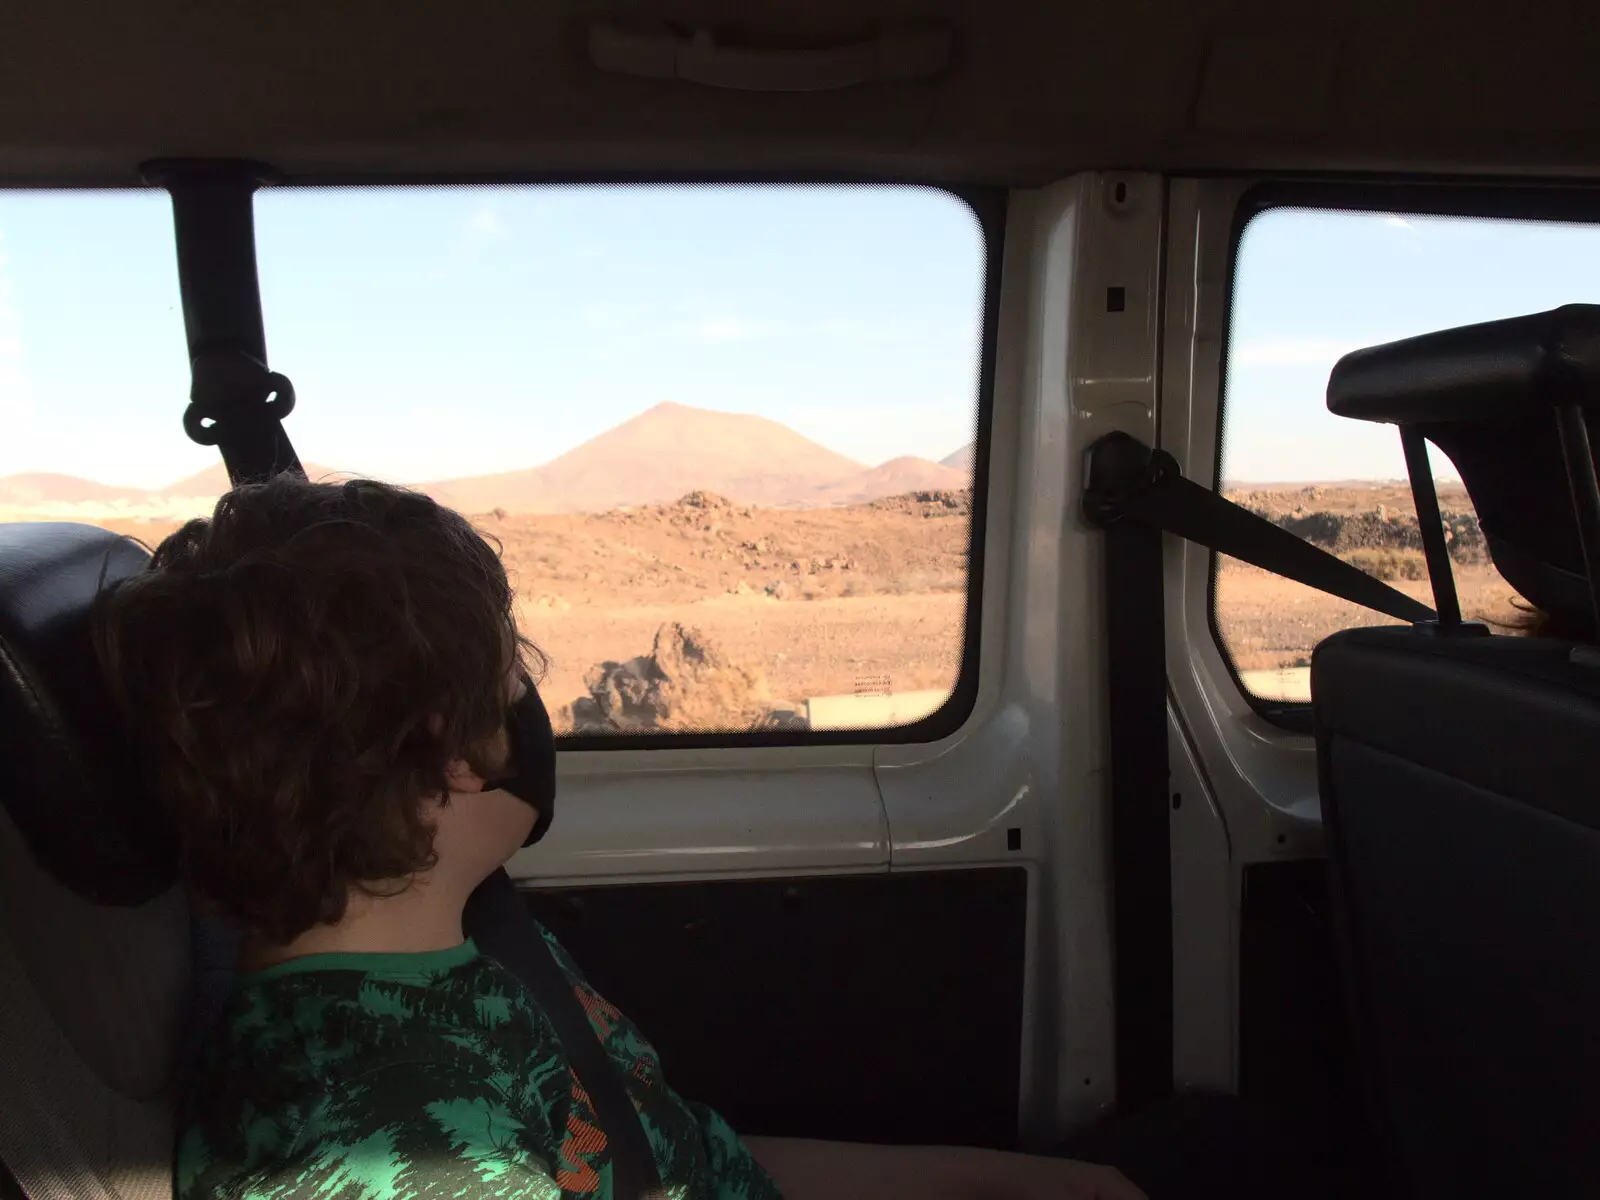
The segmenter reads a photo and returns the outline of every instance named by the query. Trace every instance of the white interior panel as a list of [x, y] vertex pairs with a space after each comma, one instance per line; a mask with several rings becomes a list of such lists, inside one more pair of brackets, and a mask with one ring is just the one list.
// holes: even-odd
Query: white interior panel
[[[1227, 824], [1236, 860], [1249, 862], [1319, 853], [1321, 844], [1314, 747], [1311, 737], [1288, 732], [1258, 716], [1238, 688], [1212, 632], [1210, 614], [1211, 552], [1170, 536], [1166, 541], [1167, 654], [1170, 685]], [[1176, 459], [1184, 476], [1204, 486], [1214, 487], [1217, 469], [1233, 230], [1239, 199], [1254, 181], [1236, 180], [1175, 180], [1171, 186], [1171, 226], [1161, 443]]]

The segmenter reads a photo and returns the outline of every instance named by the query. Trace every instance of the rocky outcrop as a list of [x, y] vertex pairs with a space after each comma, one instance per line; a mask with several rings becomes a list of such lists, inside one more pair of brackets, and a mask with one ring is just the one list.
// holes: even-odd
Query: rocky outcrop
[[[1421, 550], [1422, 545], [1417, 518], [1410, 512], [1392, 512], [1380, 505], [1377, 509], [1346, 513], [1300, 509], [1288, 513], [1246, 503], [1247, 507], [1289, 532], [1339, 555], [1368, 550]], [[1464, 563], [1484, 562], [1484, 538], [1475, 516], [1471, 512], [1446, 511], [1441, 514], [1445, 525], [1447, 546], [1453, 560]]]
[[696, 628], [672, 621], [658, 628], [650, 653], [620, 662], [608, 661], [597, 664], [583, 677], [587, 694], [570, 704], [571, 724], [574, 733], [673, 731], [716, 732], [805, 727], [796, 706], [771, 699], [761, 671], [732, 661]]
[[970, 489], [954, 490], [919, 490], [887, 497], [871, 502], [864, 507], [874, 510], [917, 515], [927, 518], [951, 516], [956, 517], [970, 517], [972, 510], [972, 493]]

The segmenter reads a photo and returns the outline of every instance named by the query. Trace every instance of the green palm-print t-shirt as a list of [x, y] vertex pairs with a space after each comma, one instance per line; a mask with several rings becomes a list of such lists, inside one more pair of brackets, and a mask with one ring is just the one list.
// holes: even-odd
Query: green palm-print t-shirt
[[[518, 982], [469, 942], [453, 949], [419, 954], [333, 954], [302, 957], [241, 978], [187, 1106], [177, 1154], [176, 1200], [482, 1200], [612, 1196], [612, 1170], [607, 1140], [549, 1022]], [[671, 1200], [778, 1200], [778, 1191], [729, 1126], [713, 1110], [682, 1100], [665, 1082], [656, 1053], [627, 1019], [592, 990], [548, 931], [544, 934], [635, 1101]]]

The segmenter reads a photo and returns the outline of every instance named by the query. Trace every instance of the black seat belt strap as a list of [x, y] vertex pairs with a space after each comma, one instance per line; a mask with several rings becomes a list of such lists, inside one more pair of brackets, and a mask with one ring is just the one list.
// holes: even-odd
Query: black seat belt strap
[[1175, 459], [1165, 451], [1148, 447], [1128, 434], [1117, 432], [1102, 437], [1089, 448], [1083, 509], [1089, 522], [1107, 528], [1130, 520], [1174, 535], [1321, 591], [1407, 622], [1434, 621], [1434, 610], [1333, 555], [1181, 475]]
[[177, 160], [145, 164], [144, 178], [167, 189], [172, 199], [179, 282], [192, 376], [190, 403], [182, 418], [187, 435], [198, 444], [219, 447], [232, 484], [266, 480], [283, 472], [304, 473], [281, 422], [294, 409], [294, 389], [286, 376], [268, 369], [254, 242], [253, 194], [268, 172], [257, 164], [220, 160]]
[[1108, 702], [1111, 857], [1113, 861], [1111, 905], [1114, 935], [1115, 1055], [1118, 1107], [1129, 1113], [1166, 1098], [1173, 1091], [1174, 1010], [1168, 754], [1161, 531], [1136, 522], [1120, 522], [1106, 528], [1104, 555], [1104, 588], [1110, 680]]
[[515, 975], [550, 1020], [573, 1069], [588, 1094], [610, 1149], [615, 1200], [662, 1200], [665, 1195], [656, 1161], [638, 1112], [628, 1094], [621, 1070], [595, 1033], [572, 986], [504, 868], [491, 874], [471, 895], [464, 914], [465, 930], [483, 952]]
[[1409, 622], [1433, 620], [1431, 608], [1219, 495], [1183, 478], [1172, 456], [1119, 431], [1100, 438], [1088, 449], [1082, 507], [1087, 519], [1104, 530], [1104, 589], [1109, 667], [1110, 792], [1117, 1088], [1119, 1108], [1131, 1112], [1163, 1098], [1173, 1091], [1173, 966], [1167, 686], [1162, 538], [1164, 531], [1339, 597]]

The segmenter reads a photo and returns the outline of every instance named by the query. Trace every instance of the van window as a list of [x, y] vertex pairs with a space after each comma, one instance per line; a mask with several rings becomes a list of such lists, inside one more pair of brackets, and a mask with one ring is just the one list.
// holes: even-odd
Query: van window
[[[1600, 227], [1591, 224], [1276, 207], [1256, 215], [1244, 229], [1236, 258], [1219, 474], [1224, 494], [1431, 605], [1431, 596], [1398, 434], [1395, 428], [1336, 418], [1326, 411], [1325, 388], [1333, 363], [1349, 350], [1450, 327], [1600, 299]], [[1392, 623], [1392, 619], [1218, 555], [1213, 595], [1215, 631], [1244, 688], [1263, 701], [1308, 701], [1310, 653], [1321, 639], [1344, 627]], [[1507, 631], [1521, 620], [1514, 593], [1488, 561], [1470, 501], [1446, 455], [1430, 449], [1464, 615]]]
[[[563, 735], [724, 734], [843, 737], [913, 725], [945, 706], [970, 655], [966, 652], [986, 243], [973, 209], [950, 193], [916, 186], [566, 186], [276, 188], [257, 195], [257, 251], [270, 362], [295, 382], [299, 404], [285, 425], [313, 478], [363, 474], [418, 487], [466, 513], [505, 548], [525, 630], [553, 660], [542, 690]], [[0, 193], [0, 519], [93, 522], [154, 544], [188, 518], [208, 512], [228, 481], [215, 449], [191, 444], [180, 427], [189, 387], [170, 202], [162, 190]]]
[[300, 405], [285, 426], [314, 473], [353, 471], [422, 487], [499, 539], [519, 593], [523, 629], [553, 660], [542, 690], [560, 733], [582, 735], [776, 733], [825, 735], [913, 724], [944, 706], [964, 663], [985, 263], [984, 234], [970, 206], [947, 192], [921, 187], [575, 185], [569, 186], [267, 188], [256, 196], [258, 258], [271, 362], [294, 380]]
[[180, 424], [190, 388], [176, 266], [171, 205], [165, 191], [0, 191], [0, 521], [65, 520], [100, 524], [145, 538], [209, 507], [216, 495], [213, 479], [194, 477], [218, 466], [216, 451], [188, 441]]

